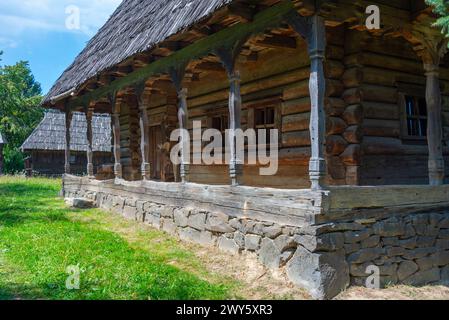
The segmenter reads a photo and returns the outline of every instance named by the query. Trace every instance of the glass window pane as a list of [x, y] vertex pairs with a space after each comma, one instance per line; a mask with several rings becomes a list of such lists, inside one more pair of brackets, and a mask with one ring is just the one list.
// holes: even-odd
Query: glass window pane
[[411, 136], [417, 136], [419, 131], [418, 130], [418, 121], [414, 119], [408, 119], [408, 134]]
[[419, 102], [419, 115], [422, 116], [426, 117], [427, 115], [427, 109], [426, 100], [424, 98], [420, 98], [418, 104]]
[[422, 119], [419, 121], [420, 133], [419, 131], [420, 135], [420, 136], [424, 137], [427, 136], [427, 121], [426, 119]]
[[273, 107], [269, 107], [271, 108], [267, 108], [267, 111], [266, 124], [274, 124], [275, 120], [275, 111]]
[[265, 110], [263, 109], [256, 109], [255, 112], [255, 122], [256, 126], [263, 125], [265, 124]]
[[406, 112], [408, 116], [413, 116], [414, 114], [414, 101], [413, 97], [409, 96], [407, 96], [405, 97], [406, 103]]

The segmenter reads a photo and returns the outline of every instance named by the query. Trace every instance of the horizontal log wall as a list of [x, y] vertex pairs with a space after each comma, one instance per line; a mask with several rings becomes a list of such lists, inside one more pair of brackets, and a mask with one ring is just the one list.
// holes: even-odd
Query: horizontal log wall
[[[397, 184], [428, 184], [428, 171], [427, 167], [428, 153], [426, 141], [407, 140], [404, 136], [401, 125], [402, 114], [401, 93], [407, 94], [408, 88], [412, 88], [410, 94], [415, 93], [413, 88], [417, 88], [416, 93], [423, 94], [425, 90], [425, 77], [422, 62], [413, 50], [410, 44], [401, 38], [386, 38], [370, 37], [365, 43], [363, 53], [359, 55], [350, 55], [346, 57], [346, 63], [357, 63], [364, 66], [362, 72], [358, 75], [348, 76], [348, 81], [358, 82], [359, 87], [346, 97], [350, 100], [363, 99], [363, 129], [364, 139], [362, 144], [363, 156], [361, 171], [361, 184], [366, 185]], [[447, 134], [449, 129], [447, 100], [449, 96], [449, 68], [444, 64], [441, 68], [441, 80], [443, 98], [445, 102], [444, 111], [444, 128], [446, 144], [449, 138]], [[446, 149], [445, 154], [449, 155]]]
[[[423, 184], [427, 184], [427, 147], [425, 142], [405, 141], [402, 135], [399, 94], [405, 84], [425, 89], [425, 78], [422, 63], [408, 42], [401, 38], [394, 39], [374, 37], [366, 33], [336, 27], [327, 29], [327, 50], [325, 66], [327, 87], [326, 94], [327, 134], [326, 145], [329, 185]], [[262, 106], [278, 99], [279, 114], [276, 118], [276, 127], [280, 128], [279, 170], [276, 176], [260, 176], [258, 165], [244, 165], [243, 182], [248, 185], [284, 188], [309, 188], [308, 165], [310, 154], [310, 136], [309, 132], [310, 106], [308, 79], [310, 74], [309, 59], [305, 42], [297, 36], [297, 48], [273, 48], [260, 50], [257, 60], [239, 58], [237, 65], [242, 77], [241, 89], [243, 101], [241, 122], [243, 130], [252, 126], [253, 119], [250, 110], [256, 105]], [[211, 115], [228, 114], [229, 79], [224, 69], [200, 73], [200, 78], [187, 82], [189, 115], [188, 129], [192, 130], [192, 121], [201, 121], [203, 129], [210, 127]], [[140, 180], [140, 134], [137, 109], [130, 113], [130, 106], [135, 109], [135, 100], [124, 104], [121, 117], [122, 135], [122, 161], [125, 179]], [[168, 141], [169, 134], [177, 125], [176, 106], [176, 95], [172, 92], [168, 95], [163, 92], [148, 104], [150, 126], [163, 126]], [[211, 184], [229, 184], [228, 166], [224, 165], [190, 165], [190, 181]], [[443, 91], [443, 120], [445, 140], [449, 140], [449, 64], [445, 61], [441, 71], [441, 79]], [[174, 170], [166, 156], [162, 165], [165, 171]], [[445, 154], [449, 155], [446, 142]]]
[[[277, 103], [279, 110], [275, 121], [280, 133], [279, 164], [278, 173], [274, 176], [260, 176], [258, 165], [245, 165], [243, 172], [243, 183], [252, 186], [265, 186], [283, 188], [296, 188], [309, 187], [308, 166], [310, 155], [310, 135], [309, 131], [310, 113], [309, 83], [310, 69], [310, 61], [305, 42], [297, 36], [297, 49], [282, 48], [265, 50], [259, 52], [257, 61], [237, 61], [237, 69], [241, 72], [242, 82], [241, 90], [243, 101], [241, 123], [244, 130], [252, 126], [253, 122], [251, 109], [260, 106]], [[192, 120], [201, 121], [204, 128], [208, 127], [211, 115], [228, 114], [227, 103], [229, 91], [229, 84], [227, 76], [224, 70], [208, 74], [198, 82], [193, 82], [189, 87], [189, 129], [192, 129]], [[335, 37], [329, 37], [333, 39], [328, 47], [326, 71], [328, 77], [326, 105], [328, 109], [341, 110], [344, 103], [341, 97], [343, 90], [343, 85], [340, 78], [343, 73], [343, 66], [341, 61], [343, 57], [342, 41]], [[191, 182], [218, 184], [226, 184], [230, 182], [227, 165], [217, 166], [206, 166], [190, 165]], [[334, 157], [329, 160], [329, 184], [342, 184], [346, 181], [343, 166], [340, 160]], [[341, 132], [340, 124], [337, 119], [333, 124], [333, 132]]]

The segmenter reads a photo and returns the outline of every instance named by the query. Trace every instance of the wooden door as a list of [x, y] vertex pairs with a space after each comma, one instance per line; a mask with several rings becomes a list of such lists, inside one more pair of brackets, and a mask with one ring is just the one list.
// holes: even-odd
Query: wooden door
[[157, 180], [161, 180], [162, 158], [162, 152], [161, 147], [163, 143], [162, 131], [160, 126], [154, 126], [150, 128], [150, 138], [149, 136], [150, 144], [150, 153], [151, 175], [151, 179]]

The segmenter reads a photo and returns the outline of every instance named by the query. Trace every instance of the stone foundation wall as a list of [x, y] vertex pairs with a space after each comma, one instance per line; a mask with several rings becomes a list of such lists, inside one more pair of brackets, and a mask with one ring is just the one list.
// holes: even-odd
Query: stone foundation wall
[[370, 273], [366, 273], [368, 266], [378, 266], [380, 273], [380, 282], [382, 286], [399, 283], [418, 285], [449, 282], [449, 210], [417, 214], [405, 213], [377, 219], [354, 220], [347, 222], [334, 222], [316, 225], [294, 226], [284, 225], [247, 218], [237, 217], [221, 212], [213, 212], [196, 208], [179, 207], [98, 192], [78, 189], [64, 191], [67, 198], [77, 198], [81, 197], [93, 200], [96, 206], [122, 215], [126, 218], [147, 224], [176, 236], [183, 240], [197, 243], [206, 246], [216, 246], [225, 251], [235, 255], [245, 250], [256, 252], [262, 264], [272, 269], [285, 268], [288, 278], [294, 283], [308, 290], [317, 299], [332, 298], [351, 284], [364, 285]]

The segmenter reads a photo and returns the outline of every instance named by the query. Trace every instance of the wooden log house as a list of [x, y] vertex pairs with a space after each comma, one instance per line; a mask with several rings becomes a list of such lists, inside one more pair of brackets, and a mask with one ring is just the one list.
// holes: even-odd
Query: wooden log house
[[[232, 253], [248, 250], [257, 252], [262, 263], [271, 268], [285, 267], [291, 281], [308, 289], [315, 298], [333, 297], [350, 284], [362, 284], [367, 275], [361, 269], [370, 263], [381, 268], [383, 284], [402, 282], [417, 284], [444, 281], [449, 277], [448, 211], [449, 205], [448, 169], [449, 161], [449, 59], [446, 54], [447, 40], [432, 26], [435, 16], [423, 0], [293, 1], [265, 0], [255, 1], [209, 0], [169, 1], [129, 0], [123, 2], [109, 20], [60, 78], [46, 97], [44, 106], [66, 111], [68, 122], [73, 111], [84, 111], [89, 119], [94, 112], [111, 114], [114, 140], [115, 180], [100, 181], [72, 176], [67, 160], [64, 190], [66, 197], [80, 196], [91, 198], [98, 206], [121, 212], [124, 216], [151, 224], [186, 240], [217, 246]], [[170, 162], [170, 133], [177, 128], [191, 129], [194, 120], [200, 120], [203, 129], [279, 129], [279, 170], [273, 177], [258, 174], [261, 166], [238, 162], [231, 154], [230, 165], [193, 165], [189, 160], [181, 163], [179, 170]], [[380, 8], [381, 28], [368, 30], [366, 8], [374, 4]], [[400, 266], [406, 259], [414, 262], [418, 269], [410, 274], [404, 273]], [[92, 165], [91, 148], [87, 148], [88, 171]], [[431, 266], [421, 266], [423, 257], [432, 259]], [[394, 255], [390, 247], [398, 247], [405, 252]], [[401, 245], [410, 239], [416, 240], [412, 246]]]
[[[31, 174], [42, 176], [61, 176], [65, 173], [66, 127], [65, 114], [54, 110], [48, 110], [43, 119], [21, 146], [21, 151], [30, 156], [26, 161], [25, 169]], [[93, 116], [92, 123], [93, 138], [92, 142], [94, 174], [100, 179], [110, 178], [112, 174], [112, 144], [111, 117], [106, 114]], [[86, 137], [87, 129], [87, 122], [84, 114], [76, 112], [72, 114], [72, 119], [70, 129], [70, 146], [69, 163], [74, 174], [81, 175], [87, 175], [87, 160], [86, 156], [87, 146], [87, 141]]]

